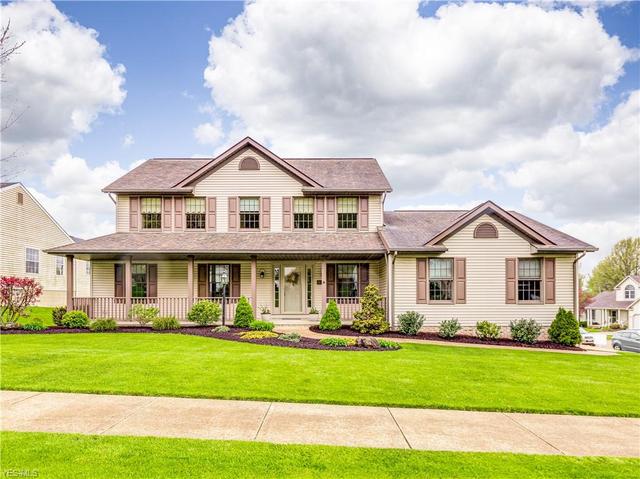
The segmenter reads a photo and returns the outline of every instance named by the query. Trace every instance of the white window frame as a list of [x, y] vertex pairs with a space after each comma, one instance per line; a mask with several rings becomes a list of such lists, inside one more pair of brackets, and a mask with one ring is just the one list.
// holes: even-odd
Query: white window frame
[[635, 294], [636, 290], [634, 286], [632, 285], [627, 285], [624, 290], [624, 298], [630, 300], [636, 299], [635, 298]]
[[64, 275], [65, 263], [65, 258], [61, 256], [56, 256], [55, 259], [55, 272], [56, 276], [62, 276]]
[[[37, 248], [28, 247], [28, 245], [25, 249], [25, 272], [29, 274], [40, 274], [39, 268], [40, 264], [40, 250]], [[36, 251], [36, 260], [29, 260], [29, 251]], [[29, 271], [29, 263], [35, 263], [35, 271]]]

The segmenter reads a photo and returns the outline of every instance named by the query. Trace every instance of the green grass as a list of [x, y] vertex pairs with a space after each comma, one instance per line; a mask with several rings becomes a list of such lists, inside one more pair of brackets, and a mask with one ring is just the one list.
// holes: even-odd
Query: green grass
[[292, 477], [297, 478], [453, 478], [571, 478], [598, 479], [639, 477], [640, 460], [624, 458], [551, 456], [511, 454], [443, 452], [315, 446], [281, 445], [230, 441], [106, 436], [86, 436], [66, 434], [4, 432], [0, 434], [3, 472], [10, 470], [37, 471], [38, 477], [51, 478], [85, 477], [98, 478], [142, 477], [157, 478], [244, 478], [249, 477], [272, 478]]
[[351, 352], [295, 349], [235, 342], [177, 334], [89, 333], [45, 335], [1, 335], [1, 389], [219, 398], [462, 409], [632, 416], [640, 417], [640, 384], [637, 380], [640, 355], [630, 353], [608, 356], [596, 356], [498, 349], [406, 344], [398, 351]]
[[32, 306], [27, 307], [23, 316], [20, 316], [17, 322], [20, 324], [30, 323], [33, 319], [42, 319], [44, 326], [53, 326], [52, 312], [53, 308], [52, 307]]

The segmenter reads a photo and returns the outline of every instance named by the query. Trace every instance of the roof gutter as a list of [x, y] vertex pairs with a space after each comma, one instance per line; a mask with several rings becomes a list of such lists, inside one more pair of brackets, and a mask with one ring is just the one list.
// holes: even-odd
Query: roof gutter
[[379, 194], [381, 195], [393, 191], [389, 188], [381, 189], [372, 189], [368, 188], [362, 189], [341, 189], [321, 188], [303, 187], [302, 190], [304, 195], [351, 195], [374, 194]]
[[105, 188], [100, 191], [105, 193], [126, 194], [170, 194], [174, 195], [191, 194], [193, 193], [193, 187], [180, 187], [178, 188], [167, 188], [155, 189], [151, 188], [139, 189], [133, 189], [129, 188], [117, 189]]

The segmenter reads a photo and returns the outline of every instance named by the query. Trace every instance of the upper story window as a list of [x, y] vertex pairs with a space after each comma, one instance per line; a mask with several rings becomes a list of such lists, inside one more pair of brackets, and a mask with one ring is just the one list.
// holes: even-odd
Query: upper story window
[[430, 301], [453, 301], [453, 258], [429, 258], [429, 297]]
[[337, 293], [338, 297], [358, 297], [358, 264], [337, 264], [336, 267]]
[[56, 275], [63, 275], [64, 273], [64, 257], [59, 256], [55, 256], [55, 269]]
[[161, 198], [157, 197], [147, 197], [141, 199], [141, 207], [142, 229], [161, 229]]
[[518, 301], [533, 301], [537, 302], [541, 301], [541, 259], [518, 259]]
[[26, 247], [26, 260], [25, 269], [26, 273], [39, 273], [39, 250]]
[[355, 229], [359, 226], [357, 220], [358, 214], [358, 197], [343, 197], [337, 199], [337, 227], [340, 229]]
[[635, 289], [633, 285], [628, 285], [625, 287], [624, 294], [625, 299], [635, 299]]
[[293, 199], [294, 207], [294, 229], [312, 229], [314, 225], [313, 222], [314, 202], [314, 198], [302, 197]]
[[206, 213], [205, 198], [186, 198], [185, 210], [186, 214], [186, 229], [205, 229], [205, 217]]
[[240, 198], [240, 229], [259, 229], [260, 225], [259, 198]]

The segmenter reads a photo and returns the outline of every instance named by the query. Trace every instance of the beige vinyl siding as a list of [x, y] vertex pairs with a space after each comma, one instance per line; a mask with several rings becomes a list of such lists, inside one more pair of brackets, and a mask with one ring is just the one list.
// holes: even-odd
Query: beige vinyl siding
[[382, 195], [371, 195], [368, 202], [369, 204], [369, 212], [368, 216], [369, 232], [376, 232], [378, 228], [383, 226], [383, 214]]
[[[56, 256], [45, 253], [44, 250], [71, 243], [72, 240], [21, 184], [3, 188], [0, 193], [0, 275], [11, 275], [21, 277], [33, 277], [43, 286], [43, 293], [38, 304], [44, 306], [62, 305], [66, 303], [66, 259], [64, 265], [65, 270], [63, 275], [56, 275]], [[86, 271], [86, 262], [74, 260], [75, 296], [88, 296], [90, 279]], [[26, 247], [39, 250], [39, 273], [26, 273]], [[18, 205], [18, 192], [23, 194], [23, 205]]]
[[[546, 326], [550, 324], [560, 306], [569, 309], [573, 309], [573, 255], [556, 257], [556, 304], [505, 304], [505, 257], [531, 257], [531, 247], [528, 241], [488, 216], [483, 216], [470, 224], [448, 239], [443, 244], [449, 249], [441, 257], [465, 257], [467, 269], [466, 283], [467, 287], [467, 304], [416, 304], [416, 256], [408, 256], [400, 255], [396, 258], [394, 286], [395, 292], [395, 317], [406, 311], [413, 310], [423, 313], [426, 317], [426, 326], [437, 326], [443, 319], [458, 318], [463, 326], [475, 326], [476, 321], [487, 320], [507, 327], [511, 320], [522, 318], [532, 318]], [[478, 224], [485, 221], [493, 223], [498, 230], [499, 239], [473, 239], [473, 231]]]
[[116, 206], [116, 232], [129, 232], [129, 195], [117, 195]]
[[[157, 280], [158, 278], [158, 297], [188, 297], [187, 273], [188, 265], [187, 261], [161, 261], [156, 263], [158, 266]], [[194, 282], [196, 279], [197, 269], [194, 273]]]
[[386, 258], [382, 258], [378, 263], [378, 285], [380, 293], [383, 297], [388, 297], [387, 290], [387, 269]]
[[92, 270], [91, 279], [91, 297], [113, 297], [115, 293], [114, 274], [114, 262], [92, 261], [91, 272]]

